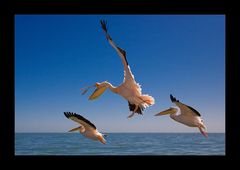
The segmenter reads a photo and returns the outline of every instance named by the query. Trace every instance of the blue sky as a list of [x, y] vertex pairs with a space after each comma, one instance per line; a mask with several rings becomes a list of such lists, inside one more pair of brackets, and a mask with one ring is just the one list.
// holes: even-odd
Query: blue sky
[[[171, 94], [184, 103], [193, 107], [200, 112], [209, 132], [225, 132], [225, 15], [220, 15], [15, 15], [15, 132], [64, 132], [78, 125], [62, 115], [64, 111], [69, 111], [79, 113], [94, 123], [100, 131], [107, 132], [198, 132], [198, 128], [191, 128], [174, 121], [168, 116], [156, 117], [153, 115], [172, 106], [169, 96]], [[100, 25], [100, 19], [107, 19], [109, 33], [118, 46], [126, 50], [129, 64], [137, 82], [142, 85], [142, 93], [154, 96], [156, 104], [144, 110], [143, 116], [137, 115], [130, 119], [126, 118], [130, 114], [127, 101], [117, 95], [107, 91], [97, 100], [89, 101], [88, 97], [94, 89], [90, 90], [87, 94], [81, 95], [80, 88], [107, 80], [117, 87], [123, 80], [123, 67], [120, 59], [117, 54], [107, 41]]]

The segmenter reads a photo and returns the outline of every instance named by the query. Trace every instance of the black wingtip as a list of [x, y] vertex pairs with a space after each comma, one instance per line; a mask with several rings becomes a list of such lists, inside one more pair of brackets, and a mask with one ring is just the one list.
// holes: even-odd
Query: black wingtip
[[64, 115], [68, 118], [74, 114], [75, 113], [69, 112], [64, 112]]
[[[132, 111], [134, 111], [136, 106], [137, 105], [132, 104], [128, 101], [129, 110]], [[138, 108], [135, 113], [137, 113], [141, 115], [143, 115], [142, 111], [145, 109], [139, 107]]]
[[173, 94], [170, 94], [170, 98], [172, 102], [179, 102], [179, 100], [175, 100], [177, 99], [171, 95]]
[[201, 115], [197, 110], [190, 106], [186, 105], [186, 106], [194, 112], [197, 116], [201, 117]]
[[90, 121], [79, 114], [71, 112], [64, 112], [64, 115], [69, 119], [71, 117], [75, 117], [81, 120], [82, 120], [91, 126], [95, 129], [96, 129], [96, 126], [91, 122]]
[[103, 30], [107, 33], [107, 27], [106, 24], [107, 26], [107, 21], [105, 20], [100, 20], [101, 26]]
[[170, 98], [172, 102], [176, 101], [174, 100], [175, 98], [171, 95], [173, 94], [170, 94]]

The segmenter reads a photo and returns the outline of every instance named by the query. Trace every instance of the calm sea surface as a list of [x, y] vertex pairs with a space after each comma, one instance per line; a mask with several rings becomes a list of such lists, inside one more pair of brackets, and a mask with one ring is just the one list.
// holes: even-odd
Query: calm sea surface
[[15, 133], [15, 155], [225, 155], [225, 133], [210, 133], [207, 139], [199, 133], [108, 133], [106, 139], [108, 144], [104, 145], [97, 141], [93, 141], [84, 137], [78, 133]]

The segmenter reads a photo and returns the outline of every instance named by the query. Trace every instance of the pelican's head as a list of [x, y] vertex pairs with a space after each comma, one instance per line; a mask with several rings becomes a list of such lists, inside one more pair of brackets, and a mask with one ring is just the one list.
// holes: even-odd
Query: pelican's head
[[95, 87], [96, 87], [95, 91], [93, 92], [89, 98], [89, 100], [93, 100], [97, 98], [104, 93], [105, 90], [109, 87], [109, 83], [106, 81], [105, 81], [101, 83], [95, 83]]

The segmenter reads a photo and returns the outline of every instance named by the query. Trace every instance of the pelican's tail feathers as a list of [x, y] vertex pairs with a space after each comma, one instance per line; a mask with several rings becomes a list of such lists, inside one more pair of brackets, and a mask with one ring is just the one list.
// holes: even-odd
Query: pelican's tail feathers
[[155, 105], [155, 100], [152, 96], [146, 95], [142, 95], [141, 97], [142, 101], [143, 101], [149, 106], [153, 105], [154, 103]]

